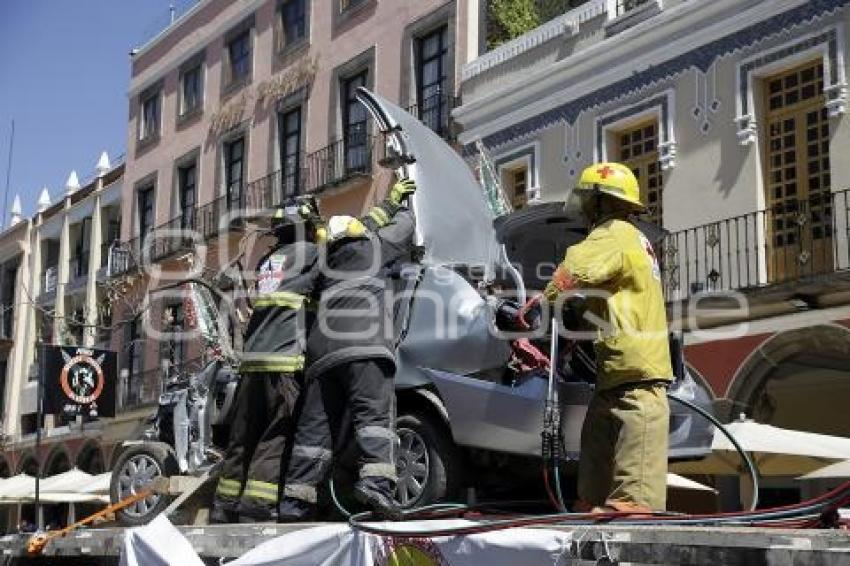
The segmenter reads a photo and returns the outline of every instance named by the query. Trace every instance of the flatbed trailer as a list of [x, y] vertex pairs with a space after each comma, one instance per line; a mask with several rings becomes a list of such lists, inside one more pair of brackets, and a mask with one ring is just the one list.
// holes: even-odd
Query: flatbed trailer
[[[561, 530], [571, 536], [566, 563], [634, 564], [779, 565], [850, 565], [850, 530], [790, 530], [737, 527], [621, 526], [606, 525], [582, 527], [566, 527], [554, 525], [545, 528]], [[0, 538], [0, 565], [47, 564], [61, 566], [117, 565], [126, 529], [116, 528], [77, 530], [66, 537], [50, 541], [40, 558], [27, 558], [28, 535], [13, 535]], [[271, 524], [239, 524], [178, 527], [194, 548], [210, 564], [220, 564], [222, 559], [233, 559], [275, 537], [327, 523], [285, 525]]]

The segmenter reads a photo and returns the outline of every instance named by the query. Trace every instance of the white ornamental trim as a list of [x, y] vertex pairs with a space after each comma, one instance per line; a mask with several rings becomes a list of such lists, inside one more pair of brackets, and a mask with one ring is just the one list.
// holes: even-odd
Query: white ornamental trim
[[462, 70], [462, 81], [469, 80], [486, 71], [545, 43], [553, 39], [564, 36], [570, 37], [578, 33], [579, 25], [606, 12], [612, 18], [616, 12], [616, 7], [614, 0], [594, 0], [567, 12], [561, 16], [546, 23], [500, 46], [465, 65]]

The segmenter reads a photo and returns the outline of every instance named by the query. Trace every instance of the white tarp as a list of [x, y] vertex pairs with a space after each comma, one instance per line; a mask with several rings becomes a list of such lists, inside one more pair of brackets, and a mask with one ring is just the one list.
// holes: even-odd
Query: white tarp
[[120, 566], [204, 566], [204, 564], [185, 537], [170, 522], [164, 515], [159, 515], [147, 525], [126, 530], [124, 537], [124, 544], [120, 559]]
[[[512, 566], [522, 564], [566, 565], [572, 562], [573, 539], [570, 532], [553, 530], [520, 528], [463, 536], [426, 538], [422, 537], [385, 537], [352, 531], [346, 524], [333, 524], [295, 532], [269, 540], [232, 562], [228, 566], [386, 566], [402, 564], [453, 566]], [[192, 566], [202, 564], [188, 542], [165, 517], [159, 516], [148, 526], [127, 530], [120, 566]], [[462, 520], [386, 524], [407, 530], [444, 527], [450, 525], [471, 524]]]

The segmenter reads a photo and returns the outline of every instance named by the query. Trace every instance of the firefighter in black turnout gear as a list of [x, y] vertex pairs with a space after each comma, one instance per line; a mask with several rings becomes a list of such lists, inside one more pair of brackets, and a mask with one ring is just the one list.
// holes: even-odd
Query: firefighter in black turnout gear
[[252, 300], [253, 311], [247, 327], [243, 354], [239, 369], [241, 376], [230, 437], [216, 490], [211, 520], [215, 522], [234, 522], [275, 521], [280, 495], [279, 483], [283, 461], [287, 457], [295, 427], [295, 409], [302, 389], [306, 332], [311, 322], [307, 303], [318, 272], [318, 251], [313, 239], [314, 226], [309, 222], [300, 222], [305, 217], [314, 217], [311, 204], [303, 203], [296, 219], [279, 208], [273, 221], [277, 244], [258, 264], [256, 296]]
[[315, 291], [319, 299], [317, 319], [308, 336], [306, 381], [307, 387], [284, 483], [284, 496], [279, 509], [279, 521], [309, 520], [315, 515], [318, 485], [328, 476], [334, 453], [353, 438], [358, 452], [359, 478], [354, 487], [355, 497], [385, 519], [399, 519], [400, 513], [393, 499], [396, 476], [394, 452], [397, 439], [394, 428], [395, 405], [394, 380], [395, 368], [392, 287], [402, 264], [411, 261], [415, 225], [413, 215], [405, 204], [416, 187], [412, 180], [404, 179], [394, 185], [388, 197], [363, 218], [333, 217], [327, 223], [326, 258]]

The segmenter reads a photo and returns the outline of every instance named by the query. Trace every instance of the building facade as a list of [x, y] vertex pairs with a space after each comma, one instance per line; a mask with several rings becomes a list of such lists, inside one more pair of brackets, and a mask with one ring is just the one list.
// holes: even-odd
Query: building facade
[[[685, 332], [687, 364], [715, 399], [719, 414], [728, 419], [745, 416], [780, 426], [850, 437], [850, 422], [840, 416], [850, 400], [850, 297], [848, 241], [850, 123], [847, 119], [847, 29], [850, 13], [846, 0], [785, 0], [688, 2], [677, 0], [590, 0], [463, 67], [462, 106], [453, 114], [463, 128], [460, 140], [470, 158], [483, 145], [514, 203], [564, 200], [585, 166], [598, 161], [620, 161], [630, 166], [639, 180], [648, 218], [670, 231], [658, 252], [672, 324]], [[778, 493], [797, 489], [787, 477], [773, 486]]]
[[[22, 473], [44, 477], [66, 471], [75, 466], [89, 473], [105, 472], [113, 446], [128, 435], [142, 414], [123, 411], [126, 393], [119, 388], [120, 406], [118, 418], [90, 422], [70, 421], [59, 415], [45, 415], [42, 422], [43, 437], [40, 450], [36, 454], [37, 402], [37, 384], [39, 369], [39, 344], [57, 344], [109, 348], [112, 331], [109, 274], [110, 248], [119, 240], [124, 161], [111, 165], [107, 154], [103, 153], [91, 178], [81, 185], [75, 172], [70, 175], [63, 194], [53, 203], [46, 188], [41, 192], [37, 213], [31, 218], [22, 217], [20, 200], [16, 197], [8, 224], [0, 236], [0, 335], [0, 374], [3, 405], [2, 433], [3, 449], [0, 459], [0, 478]], [[16, 524], [17, 515], [3, 513], [8, 525]], [[34, 519], [33, 510], [27, 507], [23, 512]]]
[[378, 165], [386, 144], [378, 138], [365, 109], [353, 96], [362, 85], [409, 109], [448, 140], [455, 134], [450, 117], [463, 65], [479, 54], [479, 0], [425, 0], [415, 3], [375, 0], [201, 0], [143, 47], [131, 53], [127, 157], [121, 197], [121, 246], [113, 255], [110, 276], [121, 290], [114, 317], [127, 322], [113, 333], [109, 346], [117, 352], [129, 406], [152, 408], [166, 379], [200, 368], [207, 355], [195, 341], [180, 336], [187, 314], [179, 296], [153, 292], [190, 274], [210, 279], [241, 250], [263, 249], [257, 238], [258, 216], [296, 195], [315, 194], [324, 214], [360, 214], [385, 194], [393, 174]]

